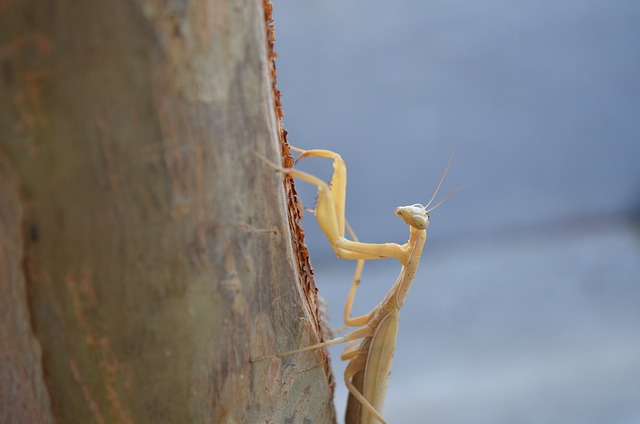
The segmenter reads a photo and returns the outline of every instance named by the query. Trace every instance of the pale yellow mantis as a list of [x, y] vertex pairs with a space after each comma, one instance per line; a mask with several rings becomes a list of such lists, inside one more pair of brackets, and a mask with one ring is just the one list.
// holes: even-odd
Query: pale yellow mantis
[[[339, 258], [358, 260], [354, 277], [344, 310], [344, 321], [347, 326], [359, 328], [343, 336], [325, 342], [278, 354], [283, 356], [349, 341], [340, 358], [349, 361], [344, 374], [345, 383], [349, 391], [361, 404], [360, 424], [387, 423], [381, 415], [388, 385], [399, 322], [399, 312], [404, 303], [416, 272], [426, 239], [426, 230], [429, 224], [429, 212], [438, 207], [449, 195], [429, 209], [443, 182], [453, 158], [452, 154], [435, 192], [426, 206], [420, 204], [398, 207], [395, 212], [411, 228], [408, 242], [402, 245], [394, 243], [375, 244], [359, 242], [345, 220], [346, 183], [346, 166], [340, 155], [328, 150], [305, 150], [294, 149], [302, 152], [296, 161], [304, 157], [317, 156], [333, 159], [334, 174], [329, 185], [317, 177], [295, 169], [269, 164], [282, 172], [318, 186], [318, 197], [315, 212], [319, 225]], [[364, 260], [395, 258], [402, 264], [402, 269], [396, 281], [381, 302], [369, 313], [351, 318], [351, 312], [357, 288], [359, 284]], [[360, 373], [364, 373], [361, 391], [354, 385], [353, 380]], [[345, 227], [349, 232], [353, 240], [345, 239]]]

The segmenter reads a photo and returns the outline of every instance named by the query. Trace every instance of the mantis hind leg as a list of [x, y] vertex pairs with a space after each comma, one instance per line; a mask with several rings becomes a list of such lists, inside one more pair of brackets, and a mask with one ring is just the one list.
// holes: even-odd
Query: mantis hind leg
[[280, 357], [293, 354], [312, 350], [336, 344], [353, 341], [367, 337], [371, 335], [374, 331], [369, 327], [365, 326], [355, 330], [349, 333], [344, 336], [309, 346], [289, 351], [279, 353], [276, 355]]
[[[364, 371], [366, 366], [366, 358], [362, 357], [356, 357], [348, 364], [344, 374], [345, 383], [350, 393], [359, 403], [359, 411], [350, 412], [348, 407], [347, 414], [354, 413], [362, 417], [362, 409], [366, 409], [380, 424], [388, 424], [376, 409], [364, 396], [354, 383], [354, 382], [359, 376], [361, 382], [364, 375]], [[369, 422], [361, 424], [370, 424]]]

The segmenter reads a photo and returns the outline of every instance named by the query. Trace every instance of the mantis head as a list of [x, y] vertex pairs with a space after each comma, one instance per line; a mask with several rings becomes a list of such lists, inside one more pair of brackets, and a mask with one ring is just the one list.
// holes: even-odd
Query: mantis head
[[420, 204], [416, 204], [408, 206], [403, 206], [396, 208], [395, 213], [405, 221], [410, 226], [420, 230], [426, 230], [429, 224], [429, 215], [426, 207]]

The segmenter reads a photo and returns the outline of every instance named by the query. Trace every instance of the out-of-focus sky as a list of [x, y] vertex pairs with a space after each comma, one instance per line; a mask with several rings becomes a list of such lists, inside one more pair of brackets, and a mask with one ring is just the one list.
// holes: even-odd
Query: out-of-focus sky
[[[426, 202], [432, 194], [454, 146], [458, 148], [440, 197], [462, 183], [465, 187], [433, 212], [423, 261], [401, 318], [397, 352], [385, 413], [390, 422], [487, 423], [640, 423], [640, 90], [640, 3], [632, 0], [595, 1], [507, 0], [448, 1], [274, 0], [278, 80], [290, 142], [298, 147], [331, 149], [343, 155], [348, 167], [347, 218], [362, 241], [403, 243], [409, 235], [405, 224], [393, 214], [395, 206]], [[321, 294], [327, 298], [335, 327], [341, 325], [341, 311], [355, 264], [335, 258], [311, 214], [303, 221]], [[368, 263], [357, 306], [362, 313], [380, 300], [400, 269], [396, 262]], [[327, 179], [332, 169], [327, 160], [310, 159], [300, 163], [301, 168]], [[301, 181], [297, 186], [307, 206], [312, 207], [316, 191]], [[346, 392], [341, 384], [335, 399], [342, 417]], [[333, 351], [333, 362], [340, 368], [338, 350]]]

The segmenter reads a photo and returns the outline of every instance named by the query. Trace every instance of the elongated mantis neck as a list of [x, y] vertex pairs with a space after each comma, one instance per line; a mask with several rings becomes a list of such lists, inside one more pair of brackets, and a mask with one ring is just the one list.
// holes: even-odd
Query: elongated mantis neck
[[413, 248], [409, 254], [407, 262], [404, 267], [397, 282], [398, 282], [396, 301], [399, 308], [402, 308], [416, 273], [417, 268], [419, 264], [423, 248], [426, 241], [427, 234], [426, 230], [420, 230], [410, 226], [410, 234], [409, 243]]

